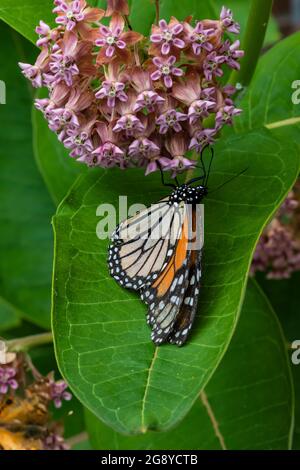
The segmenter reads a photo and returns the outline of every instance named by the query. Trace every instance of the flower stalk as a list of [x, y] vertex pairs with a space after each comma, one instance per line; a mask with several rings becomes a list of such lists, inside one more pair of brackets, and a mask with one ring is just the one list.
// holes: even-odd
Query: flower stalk
[[35, 347], [43, 345], [53, 343], [53, 336], [51, 332], [44, 333], [15, 339], [6, 342], [7, 348], [9, 351], [20, 352], [24, 352]]
[[159, 23], [160, 17], [160, 7], [159, 0], [155, 0], [156, 16], [156, 25], [160, 24]]
[[265, 36], [269, 20], [272, 10], [273, 0], [252, 0], [245, 34], [242, 45], [242, 49], [244, 50], [245, 54], [240, 64], [240, 70], [233, 70], [230, 77], [229, 82], [232, 85], [239, 83], [244, 87], [249, 85], [254, 74], [264, 41]]

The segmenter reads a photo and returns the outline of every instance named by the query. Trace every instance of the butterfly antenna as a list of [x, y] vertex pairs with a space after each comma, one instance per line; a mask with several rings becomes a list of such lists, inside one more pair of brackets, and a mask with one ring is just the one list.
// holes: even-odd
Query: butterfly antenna
[[207, 177], [206, 169], [204, 164], [203, 157], [204, 152], [209, 146], [207, 143], [206, 147], [205, 145], [201, 151], [200, 156], [200, 158], [201, 166], [196, 165], [195, 167], [203, 170], [203, 175], [200, 177], [196, 177], [188, 181], [187, 184], [189, 185], [196, 182], [204, 180], [205, 182]]
[[214, 157], [214, 151], [212, 147], [211, 148], [211, 157], [207, 173], [207, 177], [206, 177], [204, 186], [207, 186], [211, 170], [212, 164]]
[[246, 172], [249, 168], [249, 167], [243, 170], [239, 173], [236, 175], [235, 175], [218, 187], [214, 189], [215, 190], [209, 192], [209, 194], [213, 193], [219, 190], [226, 185]]
[[[159, 162], [157, 162], [161, 175], [161, 181], [163, 186], [170, 187], [174, 189], [176, 188], [176, 185], [169, 183], [165, 183], [163, 170], [162, 170], [161, 166]], [[177, 179], [176, 177], [176, 180], [177, 186], [179, 185]]]
[[203, 172], [203, 177], [206, 182], [206, 176], [207, 174], [205, 165], [203, 160], [203, 156], [206, 149], [207, 148], [209, 147], [208, 143], [207, 145], [205, 145], [201, 151], [200, 156], [200, 160]]

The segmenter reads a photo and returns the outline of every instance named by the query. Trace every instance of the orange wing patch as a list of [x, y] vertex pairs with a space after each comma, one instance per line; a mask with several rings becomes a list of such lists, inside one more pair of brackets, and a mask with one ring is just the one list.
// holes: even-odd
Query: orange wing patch
[[170, 260], [168, 264], [161, 274], [152, 285], [153, 288], [157, 288], [157, 296], [160, 297], [164, 296], [169, 289], [171, 285], [174, 278], [175, 274], [182, 266], [186, 258], [187, 254], [188, 239], [187, 238], [188, 219], [186, 218], [183, 224], [181, 233], [181, 237], [178, 242], [174, 254]]

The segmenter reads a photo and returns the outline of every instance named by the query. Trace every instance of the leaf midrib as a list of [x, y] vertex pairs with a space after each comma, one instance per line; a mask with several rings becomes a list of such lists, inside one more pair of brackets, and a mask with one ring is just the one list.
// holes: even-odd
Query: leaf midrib
[[142, 401], [141, 416], [141, 432], [143, 433], [147, 432], [147, 427], [145, 424], [145, 412], [147, 396], [151, 385], [150, 384], [151, 377], [155, 362], [157, 358], [158, 352], [158, 348], [156, 345], [154, 352], [148, 371], [146, 385]]

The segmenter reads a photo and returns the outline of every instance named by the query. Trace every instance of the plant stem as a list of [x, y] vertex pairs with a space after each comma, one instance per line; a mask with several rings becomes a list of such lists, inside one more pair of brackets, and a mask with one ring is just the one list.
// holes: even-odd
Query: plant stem
[[126, 15], [124, 16], [126, 24], [129, 30], [132, 31], [133, 28], [132, 28], [129, 18], [130, 17]]
[[159, 0], [155, 0], [156, 14], [156, 25], [160, 24], [159, 23], [160, 15], [160, 9]]
[[25, 337], [21, 338], [17, 338], [6, 342], [8, 350], [18, 352], [23, 351], [27, 351], [27, 350], [37, 346], [42, 346], [40, 345], [48, 344], [53, 342], [53, 336], [51, 332], [47, 332], [49, 333], [44, 333]]
[[71, 448], [76, 445], [86, 441], [88, 441], [89, 437], [87, 432], [83, 432], [79, 434], [71, 437], [66, 441], [67, 443], [70, 447]]
[[234, 70], [230, 76], [229, 83], [233, 85], [239, 83], [243, 86], [249, 85], [254, 74], [263, 44], [268, 23], [272, 10], [273, 0], [252, 0], [245, 34], [243, 41], [242, 48], [245, 52], [245, 56], [241, 61], [241, 67], [239, 71]]

